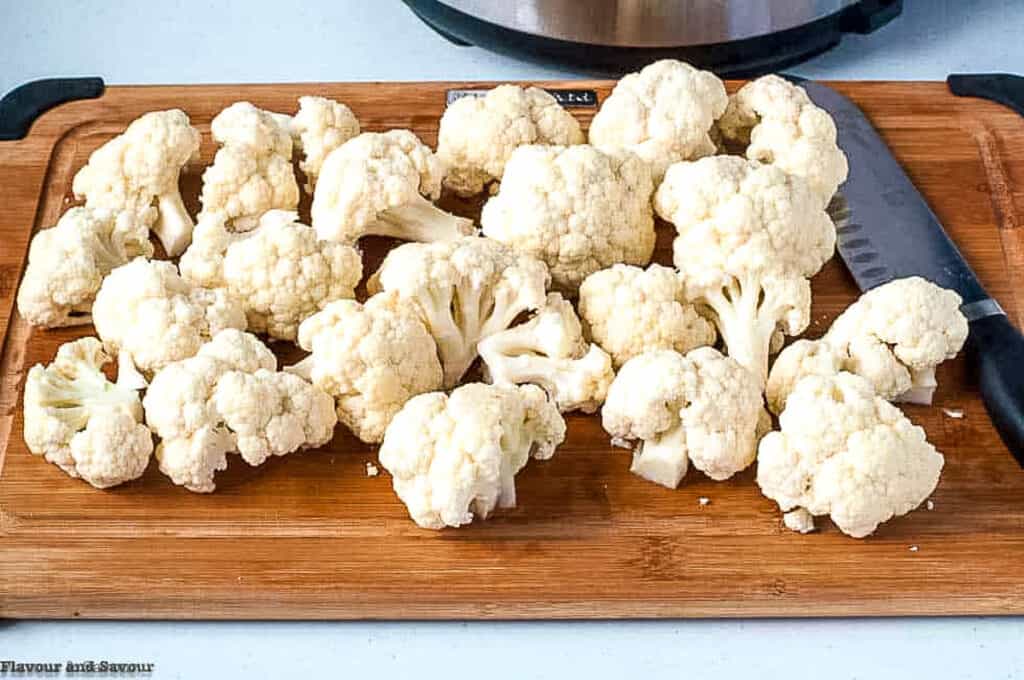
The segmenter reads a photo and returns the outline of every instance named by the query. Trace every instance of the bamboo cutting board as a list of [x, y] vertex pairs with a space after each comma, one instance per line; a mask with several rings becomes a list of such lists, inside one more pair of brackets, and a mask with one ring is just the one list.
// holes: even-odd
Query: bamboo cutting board
[[[923, 509], [886, 524], [869, 540], [847, 539], [825, 520], [819, 533], [803, 536], [784, 530], [776, 505], [759, 494], [752, 469], [718, 484], [693, 471], [674, 492], [643, 481], [628, 472], [630, 453], [610, 447], [596, 417], [568, 416], [569, 438], [550, 462], [531, 462], [517, 479], [519, 507], [462, 529], [433, 532], [417, 529], [393, 494], [386, 474], [368, 478], [364, 467], [376, 454], [341, 428], [324, 450], [295, 454], [252, 469], [235, 458], [212, 495], [194, 495], [174, 486], [152, 465], [142, 480], [99, 492], [28, 453], [23, 443], [20, 395], [28, 367], [51, 360], [58, 345], [90, 330], [31, 331], [12, 309], [32, 232], [53, 224], [71, 201], [71, 178], [92, 151], [145, 111], [180, 106], [204, 133], [203, 161], [189, 167], [182, 181], [187, 204], [195, 211], [201, 171], [214, 155], [208, 123], [221, 108], [241, 98], [271, 110], [294, 111], [296, 96], [315, 92], [350, 104], [367, 131], [408, 126], [433, 145], [447, 89], [491, 84], [362, 84], [112, 87], [100, 99], [70, 103], [42, 115], [24, 141], [0, 143], [0, 335], [4, 337], [0, 371], [0, 617], [261, 618], [509, 618], [881, 615], [918, 614], [1024, 614], [1024, 475], [998, 441], [962, 359], [942, 365], [935, 407], [906, 409], [947, 459], [932, 511]], [[995, 104], [954, 98], [940, 83], [837, 83], [866, 110], [994, 296], [1019, 324], [1024, 300], [1024, 226], [1019, 218], [1024, 192], [1024, 120]], [[814, 321], [808, 335], [819, 335], [858, 292], [838, 259], [814, 278]], [[656, 261], [670, 263], [671, 228], [661, 223]], [[594, 88], [601, 98], [610, 90], [608, 82], [547, 83], [551, 87]], [[368, 272], [380, 261], [386, 242], [366, 243]], [[445, 199], [445, 206], [476, 217], [480, 205]], [[963, 409], [963, 419], [947, 417], [941, 408]], [[572, 109], [586, 123], [594, 109]]]

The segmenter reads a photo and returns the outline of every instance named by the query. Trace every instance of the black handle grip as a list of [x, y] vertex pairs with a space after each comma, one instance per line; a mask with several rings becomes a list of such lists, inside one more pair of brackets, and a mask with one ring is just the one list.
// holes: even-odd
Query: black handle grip
[[1019, 464], [1024, 468], [1024, 336], [1003, 313], [971, 321], [968, 343], [968, 355], [977, 367], [980, 390], [985, 406], [994, 425], [1003, 441]]
[[44, 112], [63, 103], [76, 100], [101, 97], [105, 88], [103, 78], [93, 77], [83, 78], [55, 78], [32, 81], [13, 89], [0, 100], [0, 141], [23, 139], [34, 122]]
[[947, 77], [947, 84], [953, 94], [964, 97], [974, 97], [987, 99], [1004, 105], [1024, 116], [1024, 77], [1002, 73], [991, 73], [989, 74], [953, 74]]

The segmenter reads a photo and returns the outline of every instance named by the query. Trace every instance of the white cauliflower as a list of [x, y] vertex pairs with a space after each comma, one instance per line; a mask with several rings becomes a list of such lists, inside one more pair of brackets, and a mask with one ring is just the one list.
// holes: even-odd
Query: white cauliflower
[[321, 239], [351, 243], [366, 235], [387, 236], [410, 241], [427, 241], [451, 240], [473, 232], [473, 221], [444, 212], [430, 201], [439, 198], [445, 166], [416, 135], [408, 130], [392, 130], [385, 133], [362, 133], [331, 152], [322, 165], [312, 206], [312, 223]]
[[296, 375], [261, 369], [253, 373], [238, 371], [227, 372], [218, 380], [212, 395], [212, 405], [223, 421], [224, 425], [234, 434], [237, 449], [243, 459], [252, 466], [260, 465], [271, 456], [281, 456], [300, 449], [323, 445], [332, 438], [337, 419], [332, 397]]
[[301, 449], [319, 446], [330, 440], [336, 421], [332, 398], [297, 376], [276, 372], [276, 358], [255, 336], [230, 328], [218, 334], [201, 348], [196, 356], [170, 364], [155, 375], [143, 401], [147, 422], [162, 439], [157, 451], [161, 471], [175, 483], [195, 492], [211, 492], [215, 489], [214, 474], [227, 467], [227, 454], [237, 452], [251, 466], [261, 465], [269, 456], [281, 456]]
[[587, 144], [567, 147], [525, 145], [517, 148], [507, 162], [499, 193], [488, 201], [483, 208], [481, 222], [484, 234], [545, 262], [549, 267], [555, 288], [574, 297], [581, 282], [593, 272], [619, 262], [646, 266], [653, 252], [655, 233], [650, 201], [653, 186], [649, 169], [636, 155], [629, 152], [603, 152]]
[[772, 367], [767, 390], [769, 405], [776, 414], [785, 406], [786, 398], [800, 379], [806, 375], [832, 375], [842, 370], [859, 375], [869, 381], [878, 395], [890, 401], [930, 404], [936, 385], [935, 370], [939, 364], [956, 356], [966, 341], [969, 329], [967, 320], [960, 310], [962, 300], [956, 292], [939, 287], [919, 276], [892, 280], [865, 293], [838, 317], [820, 341], [801, 341], [785, 349]]
[[699, 70], [684, 62], [666, 59], [648, 65], [639, 72], [626, 75], [616, 85], [595, 116], [589, 128], [589, 143], [603, 149], [629, 149], [650, 164], [654, 181], [659, 182], [670, 164], [683, 160], [692, 160], [715, 153], [716, 145], [711, 136], [715, 121], [727, 110], [728, 98], [723, 82], [711, 72]]
[[760, 388], [750, 373], [734, 360], [709, 347], [702, 347], [683, 355], [671, 350], [658, 350], [641, 354], [626, 362], [610, 387], [602, 413], [602, 425], [615, 441], [640, 440], [634, 451], [631, 471], [647, 480], [674, 489], [686, 473], [690, 462], [714, 480], [724, 480], [749, 466], [755, 458], [760, 420], [763, 412]]
[[109, 212], [115, 216], [120, 231], [135, 231], [140, 224], [154, 231], [168, 256], [177, 256], [188, 246], [193, 226], [193, 222], [184, 205], [179, 188], [180, 173], [187, 163], [198, 159], [201, 135], [190, 123], [188, 116], [180, 109], [147, 113], [132, 122], [122, 134], [109, 141], [91, 154], [88, 163], [77, 172], [73, 180], [73, 190], [76, 198], [85, 199], [88, 209]]
[[483, 97], [465, 97], [457, 100], [447, 107], [440, 121], [438, 136], [437, 155], [446, 166], [445, 186], [464, 197], [481, 193], [486, 185], [501, 180], [507, 160], [515, 148], [527, 144], [549, 144], [567, 146], [584, 143], [585, 138], [579, 124], [572, 114], [565, 110], [552, 95], [540, 88], [505, 84], [490, 90]]
[[110, 382], [101, 370], [110, 361], [97, 338], [88, 337], [61, 345], [50, 366], [35, 365], [28, 373], [24, 395], [24, 439], [30, 451], [57, 465], [71, 477], [80, 478], [97, 488], [111, 487], [140, 477], [147, 467], [153, 448], [151, 432], [142, 422], [142, 409], [137, 390], [145, 385], [135, 382], [130, 372], [120, 371], [117, 383]]
[[290, 119], [290, 127], [293, 139], [297, 138], [304, 157], [299, 166], [307, 177], [306, 190], [312, 193], [324, 161], [329, 154], [344, 143], [360, 134], [359, 122], [349, 107], [339, 102], [319, 96], [304, 96], [299, 98], [299, 111]]
[[766, 496], [776, 501], [784, 512], [803, 507], [811, 515], [829, 515], [842, 532], [857, 538], [869, 535], [883, 522], [911, 511], [923, 502], [936, 487], [944, 462], [943, 456], [926, 440], [924, 430], [914, 425], [894, 406], [876, 395], [870, 383], [859, 376], [843, 372], [830, 376], [808, 376], [801, 380], [789, 396], [779, 420], [780, 431], [770, 433], [761, 440], [758, 453], [757, 483]]
[[511, 384], [534, 383], [545, 389], [562, 412], [577, 410], [592, 414], [600, 407], [615, 376], [610, 356], [599, 347], [584, 340], [580, 322], [571, 304], [557, 292], [547, 296], [546, 304], [530, 320], [506, 330], [491, 335], [479, 342], [479, 350], [489, 382], [496, 384]]
[[139, 369], [147, 373], [156, 371], [168, 364], [194, 355], [204, 343], [221, 330], [227, 328], [244, 329], [246, 324], [241, 306], [222, 289], [191, 288], [179, 275], [173, 262], [136, 259], [113, 270], [103, 281], [93, 306], [93, 320], [98, 334], [110, 352], [128, 355]]
[[515, 476], [531, 458], [549, 459], [565, 436], [565, 424], [557, 409], [537, 386], [501, 386], [472, 383], [456, 389], [449, 396], [439, 391], [420, 395], [409, 400], [389, 425], [379, 452], [379, 460], [392, 476], [395, 492], [407, 507], [411, 517], [420, 527], [432, 529], [461, 526], [477, 518], [486, 519], [496, 507], [509, 508], [516, 506]]
[[195, 286], [222, 286], [230, 297], [238, 301], [245, 313], [250, 331], [267, 334], [273, 338], [295, 341], [298, 324], [334, 300], [355, 298], [354, 290], [362, 276], [361, 254], [352, 247], [338, 243], [318, 240], [313, 229], [297, 221], [298, 217], [294, 212], [273, 210], [263, 214], [256, 228], [243, 234], [231, 234], [218, 217], [204, 218], [197, 227], [193, 243], [180, 262], [183, 279]]
[[233, 231], [246, 231], [254, 227], [265, 212], [275, 209], [295, 210], [299, 201], [299, 191], [292, 163], [293, 144], [287, 117], [265, 111], [247, 102], [237, 102], [220, 112], [211, 123], [212, 137], [221, 145], [212, 164], [204, 171], [201, 197], [202, 207], [200, 219], [218, 212]]
[[762, 386], [766, 380], [772, 337], [780, 330], [790, 337], [803, 331], [809, 323], [811, 289], [808, 281], [834, 253], [836, 234], [834, 225], [802, 179], [789, 175], [776, 167], [732, 156], [716, 156], [671, 166], [653, 201], [658, 214], [675, 225], [678, 235], [674, 242], [674, 262], [686, 284], [686, 297], [705, 308], [707, 316], [715, 323], [730, 355], [754, 373]]
[[776, 75], [767, 75], [746, 84], [730, 98], [728, 107], [717, 125], [726, 141], [744, 145], [747, 158], [775, 165], [788, 173], [803, 177], [807, 181], [822, 207], [826, 206], [848, 175], [848, 163], [845, 155], [837, 145], [836, 126], [830, 115], [813, 103], [802, 88]]
[[31, 325], [49, 327], [71, 326], [90, 323], [92, 303], [104, 277], [112, 270], [138, 255], [149, 257], [153, 252], [146, 227], [130, 232], [119, 231], [115, 217], [108, 212], [78, 207], [67, 210], [54, 227], [40, 231], [32, 239], [28, 255], [28, 263], [17, 297], [18, 311]]
[[382, 291], [396, 291], [405, 302], [412, 303], [436, 342], [444, 370], [446, 388], [456, 385], [477, 357], [479, 341], [506, 328], [522, 313], [538, 309], [544, 304], [546, 287], [550, 281], [546, 266], [531, 256], [521, 254], [494, 240], [476, 237], [464, 237], [459, 240], [426, 244], [405, 244], [392, 250], [366, 285], [371, 294]]
[[349, 300], [335, 301], [301, 323], [298, 332], [298, 344], [312, 354], [299, 363], [286, 369], [310, 381], [335, 399], [338, 419], [366, 443], [379, 443], [390, 420], [412, 396], [441, 388], [442, 372], [434, 340], [415, 312], [402, 302], [396, 294], [383, 293], [372, 297], [364, 304]]
[[646, 270], [630, 265], [617, 264], [589, 275], [580, 286], [578, 305], [580, 315], [591, 338], [611, 355], [615, 368], [620, 367], [633, 357], [652, 350], [669, 349], [684, 354], [695, 348], [714, 344], [717, 335], [713, 324], [698, 314], [695, 308], [685, 297], [685, 285], [678, 273], [671, 268], [652, 263]]

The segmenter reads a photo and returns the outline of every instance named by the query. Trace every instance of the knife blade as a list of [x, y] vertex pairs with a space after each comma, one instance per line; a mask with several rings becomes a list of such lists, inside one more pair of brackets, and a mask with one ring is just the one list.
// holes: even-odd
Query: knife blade
[[920, 276], [940, 286], [954, 290], [964, 299], [961, 309], [970, 323], [968, 354], [976, 369], [982, 399], [997, 431], [1018, 463], [1024, 468], [1024, 336], [1012, 324], [997, 302], [992, 299], [926, 202], [861, 109], [848, 98], [821, 83], [806, 81], [799, 82], [814, 103], [832, 115], [837, 127], [837, 142], [849, 159], [850, 175], [829, 207], [837, 228], [837, 249], [860, 288], [865, 291], [896, 278]]
[[896, 278], [920, 276], [940, 286], [957, 291], [963, 300], [963, 310], [969, 320], [1003, 312], [988, 294], [977, 277], [926, 202], [873, 126], [856, 104], [829, 87], [812, 81], [805, 81], [802, 85], [814, 103], [829, 112], [837, 124], [837, 142], [847, 156], [850, 168], [848, 179], [828, 209], [837, 227], [837, 249], [860, 288], [865, 291]]

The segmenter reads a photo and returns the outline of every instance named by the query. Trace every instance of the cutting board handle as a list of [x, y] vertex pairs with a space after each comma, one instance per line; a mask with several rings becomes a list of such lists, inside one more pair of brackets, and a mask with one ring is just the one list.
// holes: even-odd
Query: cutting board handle
[[79, 78], [55, 78], [30, 81], [8, 92], [0, 101], [0, 141], [6, 141], [24, 139], [35, 120], [43, 113], [63, 103], [83, 99], [98, 98], [104, 93], [105, 87], [103, 79], [98, 77], [83, 77]]
[[964, 97], [974, 97], [987, 99], [1004, 105], [1024, 116], [1024, 77], [1016, 75], [1001, 73], [990, 73], [988, 74], [952, 74], [947, 77], [947, 84], [953, 94]]
[[1024, 336], [1009, 320], [1005, 314], [998, 314], [971, 321], [967, 352], [977, 367], [981, 394], [987, 410], [998, 433], [1018, 463], [1024, 468]]

